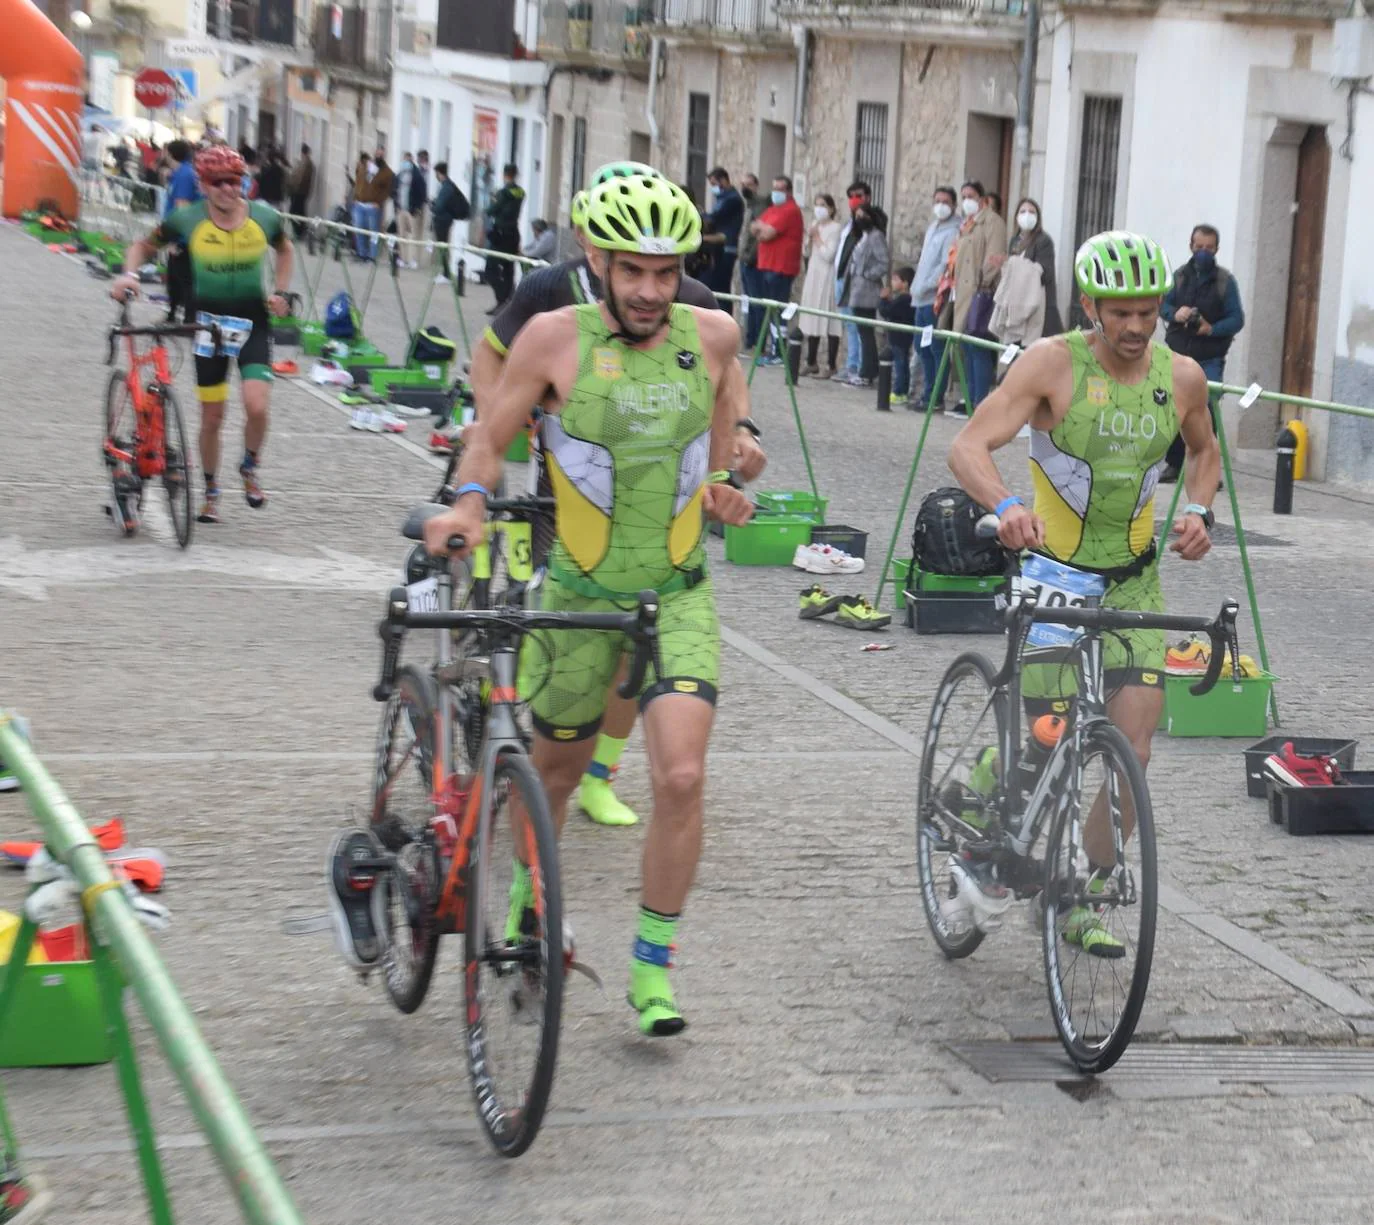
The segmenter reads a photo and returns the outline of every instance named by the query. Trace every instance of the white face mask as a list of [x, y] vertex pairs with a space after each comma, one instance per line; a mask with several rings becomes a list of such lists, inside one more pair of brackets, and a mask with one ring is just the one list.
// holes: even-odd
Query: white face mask
[[934, 204], [933, 209], [933, 214], [937, 220], [942, 221], [949, 219], [952, 214], [952, 207], [947, 203], [941, 201]]
[[830, 212], [828, 207], [822, 204], [814, 205], [813, 212], [817, 221], [824, 221], [830, 218]]
[[964, 198], [961, 203], [961, 209], [964, 216], [971, 217], [979, 211], [980, 207], [980, 201], [976, 198]]
[[1035, 212], [1027, 210], [1018, 213], [1017, 218], [1018, 225], [1021, 230], [1027, 232], [1033, 231], [1037, 227], [1038, 221], [1038, 216]]

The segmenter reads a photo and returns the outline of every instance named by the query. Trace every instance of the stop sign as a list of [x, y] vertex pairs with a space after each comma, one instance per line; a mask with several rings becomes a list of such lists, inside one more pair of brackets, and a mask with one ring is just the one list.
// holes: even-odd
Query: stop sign
[[173, 77], [165, 71], [155, 68], [144, 68], [135, 76], [134, 87], [135, 98], [140, 105], [150, 110], [171, 107], [175, 101], [177, 94], [177, 85]]

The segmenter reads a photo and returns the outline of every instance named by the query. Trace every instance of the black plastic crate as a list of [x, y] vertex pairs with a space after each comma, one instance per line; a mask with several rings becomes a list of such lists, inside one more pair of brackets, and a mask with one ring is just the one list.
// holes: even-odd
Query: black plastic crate
[[1266, 798], [1264, 762], [1268, 756], [1279, 751], [1285, 743], [1291, 742], [1299, 754], [1323, 754], [1334, 758], [1344, 773], [1353, 769], [1357, 742], [1342, 738], [1323, 738], [1276, 735], [1267, 738], [1244, 750], [1247, 795], [1253, 798]]
[[1271, 818], [1284, 826], [1289, 834], [1296, 836], [1343, 834], [1374, 834], [1374, 772], [1351, 772], [1346, 774], [1347, 784], [1315, 787], [1291, 787], [1266, 779]]
[[811, 535], [811, 543], [826, 545], [843, 551], [856, 558], [865, 558], [866, 552], [867, 532], [842, 524], [814, 526]]
[[922, 634], [1002, 634], [1005, 629], [1004, 611], [996, 594], [972, 595], [960, 592], [911, 592], [905, 592], [907, 626]]

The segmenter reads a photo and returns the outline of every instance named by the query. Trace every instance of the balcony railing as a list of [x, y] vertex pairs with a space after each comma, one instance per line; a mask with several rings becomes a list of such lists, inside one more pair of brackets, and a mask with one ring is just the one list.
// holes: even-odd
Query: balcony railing
[[241, 43], [265, 42], [290, 47], [295, 45], [295, 25], [294, 0], [214, 0], [207, 8], [207, 32], [210, 37]]
[[511, 58], [525, 58], [525, 49], [516, 31], [516, 0], [438, 0], [437, 47], [449, 50], [481, 53]]
[[[790, 13], [802, 10], [812, 13], [829, 13], [878, 18], [885, 16], [940, 16], [945, 17], [1018, 16], [1024, 13], [1024, 0], [775, 0], [777, 7]], [[666, 0], [670, 4], [678, 2], [689, 4], [706, 2], [704, 0]]]
[[657, 14], [653, 3], [626, 3], [620, 0], [545, 0], [540, 23], [539, 51], [547, 57], [599, 63], [614, 61], [647, 69], [648, 52]]
[[658, 22], [669, 25], [707, 27], [711, 29], [736, 33], [779, 29], [778, 4], [773, 0], [657, 0], [655, 7]]

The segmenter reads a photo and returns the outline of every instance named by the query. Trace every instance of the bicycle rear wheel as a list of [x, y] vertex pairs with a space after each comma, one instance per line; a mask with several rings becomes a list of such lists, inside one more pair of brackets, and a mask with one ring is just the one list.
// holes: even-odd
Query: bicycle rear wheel
[[184, 549], [189, 545], [193, 533], [194, 516], [192, 512], [192, 468], [183, 416], [173, 387], [163, 385], [161, 389], [164, 419], [163, 485], [167, 496], [169, 512], [179, 546]]
[[111, 496], [107, 511], [125, 536], [132, 536], [137, 530], [140, 495], [140, 485], [132, 462], [118, 459], [111, 450], [131, 455], [135, 452], [137, 444], [137, 414], [125, 371], [113, 371], [108, 382], [105, 406], [102, 457], [111, 485]]
[[[496, 758], [491, 794], [485, 796], [469, 871], [465, 949], [466, 1047], [478, 1115], [496, 1151], [507, 1157], [519, 1156], [534, 1141], [552, 1090], [560, 1028], [564, 965], [561, 894], [554, 829], [543, 787], [525, 755], [508, 751]], [[528, 864], [529, 885], [523, 883], [518, 863]]]
[[384, 846], [395, 853], [395, 863], [385, 885], [382, 912], [385, 946], [382, 962], [384, 988], [395, 1006], [407, 1015], [417, 1010], [426, 996], [436, 963], [440, 930], [436, 915], [443, 868], [430, 824], [435, 816], [433, 790], [436, 747], [435, 686], [427, 674], [410, 666], [399, 669], [395, 690], [385, 708], [379, 733], [371, 819], [372, 828]]
[[[1152, 961], [1157, 905], [1156, 851], [1151, 804], [1143, 770], [1129, 742], [1117, 728], [1102, 722], [1088, 732], [1074, 785], [1060, 802], [1047, 843], [1044, 899], [1043, 952], [1052, 1014], [1065, 1049], [1081, 1072], [1096, 1074], [1113, 1067], [1131, 1041], [1146, 995]], [[1083, 846], [1090, 823], [1116, 846], [1111, 872], [1094, 869]], [[1133, 817], [1133, 836], [1127, 837]]]
[[972, 837], [954, 818], [979, 827], [993, 823], [997, 785], [996, 756], [1006, 722], [1006, 695], [992, 685], [997, 671], [983, 655], [971, 652], [957, 657], [942, 679], [934, 701], [924, 743], [917, 793], [917, 854], [923, 909], [935, 940], [947, 958], [956, 959], [971, 955], [985, 935], [975, 924], [973, 907], [961, 896], [959, 883], [951, 869]]

